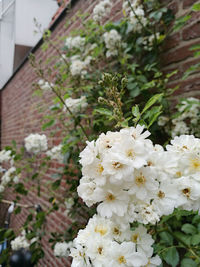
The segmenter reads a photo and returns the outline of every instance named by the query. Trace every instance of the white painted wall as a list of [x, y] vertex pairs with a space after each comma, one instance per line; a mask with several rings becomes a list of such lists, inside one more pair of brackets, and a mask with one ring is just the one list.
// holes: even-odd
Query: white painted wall
[[15, 43], [18, 44], [28, 46], [34, 46], [38, 41], [41, 37], [41, 34], [34, 34], [34, 32], [36, 28], [34, 22], [34, 17], [42, 26], [43, 30], [48, 27], [49, 23], [50, 23], [51, 19], [56, 12], [57, 8], [58, 8], [57, 1], [53, 0], [16, 0], [16, 10], [15, 39]]
[[[15, 33], [14, 29], [15, 15], [15, 4], [13, 4], [3, 15], [1, 20], [0, 21], [0, 89], [12, 74], [13, 70], [14, 52], [14, 47]], [[7, 5], [5, 6], [4, 4], [3, 9], [4, 11], [6, 7], [7, 7]], [[8, 2], [5, 3], [8, 4]]]
[[57, 1], [53, 0], [0, 0], [0, 12], [5, 9], [11, 2], [15, 2], [15, 4], [9, 7], [9, 9], [4, 13], [2, 18], [0, 14], [0, 90], [13, 73], [14, 55], [14, 50], [15, 44], [27, 46], [34, 47], [41, 37], [41, 34], [34, 34], [35, 29], [34, 18], [42, 25], [42, 29], [48, 28], [50, 22], [53, 16], [58, 8]]

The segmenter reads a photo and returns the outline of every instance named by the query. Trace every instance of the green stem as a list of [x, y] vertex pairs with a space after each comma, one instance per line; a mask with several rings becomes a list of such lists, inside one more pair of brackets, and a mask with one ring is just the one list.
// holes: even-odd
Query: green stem
[[[66, 104], [64, 100], [62, 98], [50, 84], [52, 90], [60, 100], [66, 108], [68, 112], [69, 112], [71, 116], [74, 120], [75, 122], [76, 120], [76, 118], [70, 109]], [[86, 132], [85, 129], [80, 122], [78, 124], [80, 127], [83, 133], [87, 139], [88, 141], [89, 137]]]
[[131, 4], [130, 0], [128, 0], [128, 3], [131, 9], [131, 10], [135, 16], [139, 23], [142, 27], [143, 29], [148, 31], [148, 32], [152, 34], [152, 32], [148, 29], [145, 27], [140, 18], [136, 13]]
[[[56, 95], [66, 108], [67, 110], [70, 114], [74, 121], [75, 123], [76, 119], [76, 118], [70, 109], [66, 104], [64, 100], [61, 96], [59, 93], [58, 95], [58, 93], [48, 80], [46, 80], [46, 79], [42, 73], [44, 72], [39, 71], [40, 77], [47, 81], [48, 82], [51, 89], [54, 94]], [[88, 141], [89, 139], [89, 137], [86, 132], [84, 128], [80, 122], [78, 124], [86, 138], [87, 138]], [[37, 70], [36, 66], [35, 67]]]
[[194, 255], [194, 256], [198, 261], [199, 264], [200, 262], [200, 258], [192, 248], [188, 246], [185, 242], [178, 237], [170, 230], [169, 229], [168, 227], [165, 231], [172, 235], [175, 239], [179, 242], [190, 252], [192, 252], [190, 253]]
[[63, 56], [58, 48], [54, 45], [52, 41], [48, 38], [47, 40], [49, 43], [51, 47], [52, 45], [53, 50], [54, 48], [57, 53], [62, 59], [65, 63], [68, 68], [69, 68], [69, 62], [67, 62], [67, 61]]

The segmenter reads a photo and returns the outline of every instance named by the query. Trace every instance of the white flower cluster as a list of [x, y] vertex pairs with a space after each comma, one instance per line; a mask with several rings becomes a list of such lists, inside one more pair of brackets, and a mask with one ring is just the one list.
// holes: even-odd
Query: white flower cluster
[[72, 242], [67, 243], [65, 242], [59, 242], [55, 244], [54, 251], [54, 255], [58, 257], [68, 257], [70, 252], [70, 248], [72, 247]]
[[5, 186], [6, 185], [11, 181], [12, 177], [12, 175], [16, 172], [16, 168], [14, 167], [12, 167], [8, 169], [4, 174], [1, 179], [1, 185]]
[[5, 189], [5, 188], [7, 185], [8, 184], [12, 181], [15, 183], [18, 183], [20, 178], [20, 176], [18, 175], [16, 175], [16, 168], [12, 166], [13, 167], [11, 167], [5, 172], [1, 178], [0, 189], [0, 193], [2, 193]]
[[52, 87], [55, 85], [52, 83], [50, 83], [42, 79], [41, 78], [38, 82], [39, 87], [43, 90], [46, 91], [51, 90], [51, 86]]
[[151, 236], [147, 232], [146, 228], [141, 225], [133, 231], [130, 230], [130, 226], [122, 227], [118, 222], [114, 222], [109, 219], [103, 218], [95, 214], [89, 221], [88, 224], [84, 230], [80, 230], [77, 237], [74, 241], [70, 256], [73, 256], [72, 267], [84, 266], [115, 267], [127, 266], [138, 267], [145, 266], [151, 263], [155, 265], [148, 265], [149, 266], [157, 266], [161, 264], [161, 260], [158, 256], [152, 257], [153, 253], [152, 245], [154, 241]]
[[63, 159], [62, 148], [62, 144], [61, 144], [57, 146], [55, 146], [50, 150], [46, 152], [47, 156], [49, 156], [52, 160], [56, 160], [61, 163], [63, 163]]
[[141, 4], [141, 0], [132, 0], [130, 1], [131, 5], [130, 7], [130, 5], [128, 1], [129, 0], [124, 0], [123, 3], [122, 7], [124, 12], [127, 14], [125, 15], [129, 15], [133, 7], [134, 10], [138, 8]]
[[27, 151], [32, 153], [36, 154], [43, 151], [46, 151], [48, 147], [47, 143], [47, 139], [46, 135], [42, 134], [43, 135], [37, 134], [30, 134], [29, 136], [24, 139], [25, 143], [25, 147]]
[[1, 150], [0, 153], [0, 161], [1, 165], [3, 163], [5, 163], [11, 160], [12, 159], [11, 155], [11, 151], [9, 150]]
[[80, 50], [84, 48], [85, 42], [85, 38], [83, 37], [77, 36], [75, 37], [70, 37], [66, 38], [65, 45], [70, 49], [80, 49]]
[[112, 218], [123, 222], [125, 226], [129, 222], [137, 221], [144, 224], [150, 223], [154, 224], [159, 220], [161, 216], [171, 214], [175, 208], [179, 207], [189, 210], [199, 210], [200, 206], [200, 179], [198, 178], [200, 173], [200, 139], [190, 136], [183, 135], [172, 140], [166, 151], [159, 145], [153, 145], [149, 139], [145, 139], [151, 134], [147, 131], [143, 133], [143, 127], [139, 125], [135, 128], [133, 127], [120, 130], [120, 132], [109, 132], [106, 134], [101, 134], [96, 141], [88, 142], [86, 148], [80, 153], [83, 176], [78, 187], [78, 194], [89, 207], [98, 202], [97, 211], [102, 217]]
[[118, 55], [118, 50], [121, 43], [121, 36], [115, 29], [111, 29], [113, 30], [109, 30], [111, 31], [109, 32], [104, 33], [103, 37], [106, 45], [106, 48], [109, 50], [106, 52], [106, 56], [107, 58], [109, 57]]
[[136, 0], [132, 0], [131, 3], [131, 8], [128, 1], [126, 0], [125, 0], [123, 4], [123, 10], [125, 11], [126, 15], [129, 15], [129, 19], [131, 24], [132, 24], [133, 30], [135, 32], [141, 32], [142, 28], [146, 26], [147, 24], [147, 19], [145, 16], [144, 8], [143, 8], [142, 4], [140, 4], [141, 1]]
[[[195, 125], [198, 123], [198, 119], [200, 111], [200, 100], [196, 98], [191, 97], [183, 100], [182, 100], [178, 106], [178, 111], [180, 114], [177, 118], [173, 119], [172, 122], [174, 126], [172, 132], [172, 137], [182, 134], [189, 134], [191, 130], [191, 133], [195, 134], [195, 128], [193, 131], [192, 126], [190, 129], [190, 124]], [[190, 123], [188, 126], [187, 121], [191, 122]]]
[[[200, 104], [200, 100], [196, 98], [192, 97], [188, 97], [190, 98], [182, 99], [180, 102], [177, 106], [177, 114], [178, 114], [172, 121], [172, 129], [171, 133], [172, 137], [174, 137], [178, 135], [187, 134], [193, 134], [198, 136], [198, 130], [199, 130], [198, 126], [199, 122]], [[168, 133], [169, 131], [167, 126], [168, 125], [166, 125], [169, 120], [169, 118], [165, 116], [160, 116], [158, 121], [158, 125], [162, 126], [166, 126], [165, 128]]]
[[64, 211], [65, 216], [69, 217], [72, 221], [74, 219], [70, 218], [69, 213], [74, 204], [74, 198], [70, 197], [66, 199], [64, 205], [65, 203], [65, 209], [66, 207], [65, 213]]
[[155, 43], [156, 39], [158, 43], [160, 38], [160, 33], [158, 32], [154, 34], [147, 37], [144, 37], [143, 40], [144, 49], [150, 51], [153, 49], [153, 44]]
[[88, 105], [87, 101], [85, 96], [81, 96], [81, 98], [75, 99], [74, 99], [70, 97], [65, 100], [65, 105], [67, 106], [64, 106], [63, 111], [65, 111], [68, 109], [65, 107], [68, 107], [72, 113], [77, 113], [81, 111], [79, 110], [84, 110]]
[[81, 78], [85, 78], [83, 77], [87, 74], [87, 70], [91, 62], [92, 58], [91, 56], [87, 56], [84, 61], [80, 59], [80, 58], [77, 54], [75, 57], [74, 55], [71, 59], [70, 71], [72, 76], [81, 76]]
[[98, 22], [102, 22], [100, 21], [109, 14], [111, 10], [111, 1], [109, 0], [102, 0], [104, 1], [100, 1], [100, 3], [96, 5], [94, 9], [93, 10], [93, 17], [94, 21]]
[[0, 152], [0, 164], [7, 163], [9, 163], [10, 167], [10, 168], [6, 170], [0, 166], [0, 173], [2, 173], [3, 174], [0, 181], [0, 193], [4, 192], [6, 186], [12, 181], [15, 183], [18, 183], [20, 178], [20, 176], [18, 175], [16, 175], [16, 168], [12, 165], [14, 165], [14, 161], [12, 156], [11, 155], [12, 152], [9, 150], [3, 150], [1, 151]]
[[23, 230], [20, 235], [13, 240], [11, 242], [11, 246], [12, 250], [17, 250], [23, 248], [28, 249], [31, 244], [37, 241], [37, 238], [36, 237], [31, 239], [32, 240], [27, 240], [26, 238], [26, 234], [25, 230]]
[[123, 266], [137, 267], [150, 266], [157, 266], [161, 264], [161, 259], [157, 256], [153, 257], [153, 250], [152, 245], [154, 242], [144, 226], [139, 226], [135, 231], [131, 232], [130, 227], [130, 223], [136, 221], [143, 224], [154, 224], [159, 221], [161, 216], [172, 214], [175, 208], [181, 208], [187, 210], [200, 211], [200, 140], [191, 135], [184, 135], [174, 138], [165, 150], [159, 145], [154, 145], [147, 137], [151, 134], [147, 131], [143, 132], [144, 127], [137, 125], [137, 127], [132, 127], [123, 129], [118, 132], [109, 132], [100, 135], [96, 141], [88, 142], [86, 147], [80, 154], [83, 176], [78, 187], [78, 194], [89, 207], [97, 203], [97, 214], [91, 219], [84, 230], [80, 230], [77, 237], [74, 241], [70, 256], [73, 257], [72, 267], [85, 266], [98, 266], [102, 267]]

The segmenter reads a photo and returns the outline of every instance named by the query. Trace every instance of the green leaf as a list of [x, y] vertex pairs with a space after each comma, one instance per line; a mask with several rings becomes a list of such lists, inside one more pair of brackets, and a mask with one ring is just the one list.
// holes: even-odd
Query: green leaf
[[136, 105], [132, 107], [132, 113], [136, 118], [139, 117], [140, 117], [140, 113], [138, 105]]
[[181, 229], [181, 230], [187, 234], [196, 234], [197, 232], [197, 231], [196, 227], [191, 224], [187, 224], [189, 223], [185, 224], [184, 224]]
[[25, 189], [24, 184], [20, 183], [16, 184], [15, 185], [15, 190], [18, 194], [19, 193], [23, 195], [27, 195], [28, 193], [29, 192]]
[[138, 87], [136, 88], [130, 92], [130, 96], [133, 98], [138, 96], [140, 93], [140, 88]]
[[40, 173], [36, 173], [32, 175], [31, 179], [33, 180], [37, 178], [39, 174]]
[[15, 214], [19, 214], [21, 211], [21, 206], [20, 208], [19, 206], [15, 208], [14, 212]]
[[192, 6], [192, 11], [196, 11], [194, 12], [200, 11], [200, 3], [197, 3]]
[[194, 245], [194, 246], [199, 244], [200, 242], [200, 233], [198, 234], [196, 234], [191, 237], [191, 244]]
[[59, 105], [58, 103], [56, 104], [51, 106], [48, 108], [52, 111], [56, 111], [61, 109], [60, 103]]
[[179, 255], [177, 249], [174, 247], [169, 248], [164, 254], [163, 252], [163, 257], [167, 264], [168, 263], [170, 266], [175, 267], [178, 265], [179, 261]]
[[15, 149], [16, 149], [16, 141], [14, 140], [12, 140], [12, 144]]
[[138, 82], [130, 82], [127, 84], [127, 88], [130, 90], [131, 90], [135, 89], [138, 85]]
[[183, 233], [181, 232], [175, 231], [174, 234], [176, 237], [185, 243], [189, 246], [190, 246], [191, 242], [191, 236]]
[[200, 69], [200, 63], [196, 63], [198, 64], [195, 64], [189, 67], [185, 72], [182, 78], [183, 80], [187, 78], [188, 78], [188, 76], [192, 74], [196, 71], [199, 71]]
[[183, 16], [177, 19], [174, 24], [173, 31], [178, 31], [190, 20], [191, 16], [192, 15], [186, 15], [184, 16]]
[[96, 113], [100, 113], [100, 114], [108, 116], [112, 116], [113, 114], [111, 113], [113, 112], [105, 108], [97, 108], [93, 111]]
[[192, 46], [188, 49], [191, 51], [200, 50], [200, 44], [196, 44]]
[[148, 127], [147, 128], [151, 127], [151, 126], [157, 119], [160, 115], [161, 113], [162, 115], [162, 111], [161, 111], [157, 113], [153, 115], [153, 116], [149, 122]]
[[50, 176], [54, 179], [57, 179], [61, 177], [61, 174], [57, 173], [55, 173]]
[[192, 220], [192, 224], [196, 224], [200, 222], [200, 216], [198, 214], [194, 216]]
[[37, 96], [41, 97], [43, 94], [42, 90], [40, 89], [38, 89], [34, 91], [32, 95], [35, 96]]
[[148, 128], [153, 124], [162, 113], [161, 108], [162, 110], [162, 106], [156, 106], [154, 107], [145, 114], [147, 114], [149, 118], [148, 121], [149, 121]]
[[181, 263], [181, 267], [197, 267], [198, 265], [196, 262], [191, 259], [186, 258], [182, 260]]
[[198, 232], [200, 232], [200, 224], [199, 222], [197, 226]]
[[160, 242], [165, 244], [168, 245], [172, 245], [173, 243], [173, 237], [167, 232], [161, 232], [160, 235], [161, 241]]
[[157, 21], [159, 21], [161, 18], [164, 12], [165, 14], [167, 12], [167, 8], [163, 8], [158, 10], [157, 10], [150, 13], [149, 18], [153, 18]]
[[50, 127], [54, 125], [55, 121], [56, 120], [52, 119], [51, 120], [46, 123], [45, 122], [42, 126], [42, 129], [43, 131]]
[[178, 73], [178, 70], [175, 70], [171, 72], [166, 75], [167, 80], [168, 79], [172, 77], [174, 75]]
[[8, 238], [12, 236], [13, 234], [13, 230], [12, 229], [8, 229], [4, 234], [4, 238]]
[[60, 180], [56, 180], [52, 185], [52, 189], [55, 190], [60, 186], [61, 180], [59, 179]]
[[150, 98], [146, 104], [141, 114], [143, 114], [145, 112], [153, 105], [163, 97], [163, 93], [159, 94], [157, 94]]
[[196, 51], [194, 54], [194, 56], [195, 58], [200, 56], [200, 51]]
[[133, 120], [136, 124], [140, 119], [141, 116], [138, 105], [136, 105], [132, 107], [132, 113], [135, 117]]

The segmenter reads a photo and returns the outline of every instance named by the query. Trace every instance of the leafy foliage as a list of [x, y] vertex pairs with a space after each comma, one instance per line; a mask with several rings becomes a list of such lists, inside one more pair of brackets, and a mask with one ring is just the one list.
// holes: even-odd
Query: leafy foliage
[[[42, 117], [41, 129], [50, 131], [50, 136], [55, 136], [58, 132], [62, 132], [62, 151], [64, 159], [64, 163], [56, 173], [51, 174], [51, 180], [47, 182], [45, 175], [51, 167], [51, 159], [47, 156], [39, 157], [26, 154], [24, 148], [18, 148], [15, 141], [8, 149], [12, 151], [13, 157], [19, 173], [25, 174], [25, 179], [16, 184], [9, 184], [16, 194], [16, 198], [12, 200], [17, 203], [28, 194], [30, 182], [32, 191], [42, 198], [44, 194], [40, 187], [46, 187], [49, 194], [49, 208], [36, 212], [31, 206], [24, 227], [27, 239], [38, 238], [38, 242], [31, 244], [30, 249], [33, 254], [33, 261], [37, 263], [44, 255], [42, 240], [47, 233], [46, 226], [46, 219], [60, 208], [65, 208], [66, 200], [73, 199], [72, 205], [67, 211], [68, 216], [72, 221], [64, 233], [51, 232], [49, 240], [53, 248], [56, 242], [63, 241], [71, 241], [76, 235], [78, 230], [84, 227], [89, 217], [95, 213], [96, 207], [88, 208], [82, 203], [77, 194], [77, 188], [81, 174], [81, 167], [79, 163], [79, 155], [84, 147], [86, 142], [94, 139], [101, 133], [114, 128], [132, 127], [138, 123], [146, 126], [152, 133], [152, 139], [162, 144], [166, 142], [169, 136], [157, 125], [158, 117], [163, 113], [171, 116], [169, 107], [171, 94], [178, 88], [167, 89], [167, 84], [169, 80], [176, 72], [165, 75], [160, 70], [160, 54], [162, 50], [162, 44], [170, 31], [168, 27], [174, 18], [172, 12], [157, 1], [144, 1], [145, 13], [149, 23], [139, 32], [134, 32], [130, 22], [126, 17], [116, 22], [107, 22], [103, 25], [95, 22], [84, 14], [77, 14], [72, 20], [77, 20], [81, 23], [82, 27], [71, 32], [72, 37], [79, 36], [85, 39], [84, 51], [79, 46], [71, 49], [65, 44], [61, 50], [57, 48], [57, 43], [65, 39], [65, 36], [54, 42], [51, 38], [51, 33], [48, 29], [43, 35], [44, 39], [42, 49], [45, 53], [50, 48], [57, 52], [57, 57], [49, 57], [46, 62], [36, 61], [35, 56], [30, 55], [30, 62], [38, 77], [47, 83], [52, 95], [52, 103], [39, 108], [41, 113], [48, 109], [48, 115]], [[163, 266], [198, 266], [200, 252], [198, 246], [200, 242], [200, 217], [196, 214], [177, 210], [171, 215], [163, 217], [162, 221], [155, 227], [149, 226], [156, 240], [155, 251], [163, 260]], [[117, 47], [118, 55], [111, 57], [106, 57], [107, 48], [102, 35], [115, 29], [123, 41]], [[93, 57], [84, 77], [80, 75], [72, 75], [71, 68], [71, 58], [78, 55], [82, 61], [88, 56]], [[65, 103], [70, 98], [77, 99], [84, 95], [88, 105], [86, 110], [79, 105], [78, 113]], [[188, 14], [174, 21], [173, 31], [179, 31], [190, 19], [192, 15]], [[47, 92], [36, 82], [33, 86], [33, 97], [43, 98]], [[13, 230], [0, 229], [0, 243], [6, 238], [11, 241], [15, 236]], [[1, 256], [0, 263], [7, 261], [11, 251], [7, 248]], [[186, 74], [185, 78], [200, 66], [192, 66]], [[60, 197], [62, 186], [66, 186], [65, 198]], [[197, 55], [199, 51], [199, 45], [192, 48]], [[193, 7], [193, 11], [199, 11], [199, 7], [197, 3]], [[19, 207], [14, 210], [16, 214], [22, 212]]]

